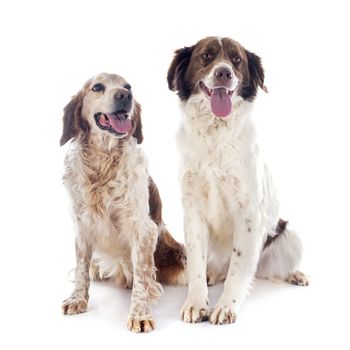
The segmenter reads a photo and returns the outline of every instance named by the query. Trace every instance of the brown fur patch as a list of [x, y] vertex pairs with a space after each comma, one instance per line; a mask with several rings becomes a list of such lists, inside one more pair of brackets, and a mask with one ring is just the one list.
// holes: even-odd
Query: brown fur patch
[[143, 140], [142, 126], [141, 117], [141, 108], [140, 104], [135, 101], [134, 111], [133, 120], [133, 134], [132, 134], [136, 139], [138, 144], [141, 144]]
[[[180, 98], [185, 101], [193, 94], [199, 92], [199, 82], [206, 77], [216, 64], [223, 61], [231, 65], [232, 69], [241, 82], [239, 88], [238, 93], [244, 100], [253, 100], [257, 93], [258, 86], [267, 92], [264, 82], [264, 71], [262, 66], [260, 57], [250, 52], [237, 42], [229, 38], [223, 38], [220, 43], [217, 37], [206, 37], [190, 47], [186, 47], [175, 51], [175, 55], [170, 65], [167, 76], [169, 89], [177, 92]], [[238, 55], [242, 61], [236, 63], [235, 59]]]
[[172, 284], [179, 283], [179, 280], [184, 271], [186, 263], [186, 255], [184, 246], [176, 241], [171, 235], [166, 228], [163, 227], [162, 214], [162, 204], [158, 189], [152, 178], [150, 178], [149, 189], [149, 197], [150, 215], [153, 221], [157, 224], [160, 229], [160, 236], [159, 234], [156, 250], [154, 255], [155, 261], [155, 265], [157, 269], [157, 280], [161, 282]]
[[90, 128], [89, 124], [81, 116], [82, 105], [83, 97], [82, 92], [80, 92], [74, 96], [64, 109], [63, 124], [63, 130], [62, 135], [60, 141], [60, 145], [63, 145], [71, 139], [77, 137], [80, 133], [83, 137], [81, 138], [85, 141], [87, 140]]
[[167, 76], [168, 85], [169, 89], [173, 91], [177, 91], [181, 99], [188, 99], [192, 92], [192, 87], [189, 83], [185, 78], [186, 71], [190, 62], [192, 53], [194, 46], [190, 47], [186, 47], [179, 49], [175, 51], [175, 55], [170, 65]]
[[149, 199], [150, 215], [152, 219], [158, 226], [162, 224], [162, 204], [158, 189], [152, 178], [150, 176], [149, 189]]
[[177, 283], [184, 283], [182, 273], [183, 275], [186, 264], [186, 258], [185, 247], [181, 244], [176, 241], [166, 229], [163, 229], [159, 236], [157, 245], [155, 253], [155, 265], [157, 269], [157, 280], [164, 283], [174, 284]]
[[277, 222], [276, 233], [280, 234], [284, 232], [288, 223], [289, 222], [282, 219], [279, 219], [278, 224]]
[[263, 249], [265, 249], [273, 243], [285, 230], [288, 223], [289, 222], [282, 219], [279, 219], [275, 230], [276, 234], [277, 235], [271, 236], [269, 235], [265, 241]]

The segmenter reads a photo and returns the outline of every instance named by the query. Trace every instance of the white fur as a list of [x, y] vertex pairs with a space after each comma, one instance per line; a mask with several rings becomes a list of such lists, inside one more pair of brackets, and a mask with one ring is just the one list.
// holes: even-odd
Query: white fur
[[271, 245], [264, 249], [261, 255], [256, 274], [258, 278], [274, 280], [275, 279], [280, 279], [282, 280], [294, 273], [296, 266], [299, 266], [301, 259], [302, 248], [300, 239], [294, 231], [288, 228], [287, 228], [282, 236]]
[[239, 79], [238, 78], [232, 69], [230, 64], [224, 61], [219, 64], [214, 66], [211, 71], [203, 80], [204, 84], [210, 89], [213, 89], [214, 87], [218, 87], [215, 83], [215, 78], [214, 80], [215, 72], [220, 68], [224, 68], [228, 69], [232, 76], [232, 80], [231, 78], [227, 86], [224, 86], [229, 90], [235, 90], [237, 87], [239, 83]]
[[[209, 285], [221, 280], [225, 280], [224, 290], [210, 318], [211, 322], [217, 324], [233, 322], [254, 277], [259, 261], [264, 241], [270, 232], [273, 236], [278, 220], [278, 203], [269, 173], [261, 157], [252, 118], [252, 103], [245, 101], [234, 92], [232, 98], [233, 110], [227, 118], [217, 118], [212, 114], [208, 100], [203, 93], [192, 95], [188, 101], [182, 103], [183, 117], [177, 139], [182, 158], [181, 173], [182, 198], [185, 216], [184, 225], [188, 264], [188, 274], [189, 286], [188, 295], [182, 310], [182, 318], [188, 322], [195, 322], [209, 318], [207, 276]], [[300, 259], [300, 242], [292, 232], [283, 239], [293, 243], [282, 246], [286, 242], [272, 243], [264, 253], [260, 261], [259, 270], [260, 277], [277, 277], [285, 279], [293, 272]], [[277, 249], [279, 257], [275, 259], [270, 255], [275, 253]]]
[[[149, 176], [147, 170], [146, 160], [141, 149], [137, 147], [135, 138], [131, 138], [123, 143], [121, 155], [116, 172], [116, 177], [104, 186], [99, 187], [98, 198], [99, 203], [94, 203], [91, 196], [93, 189], [87, 185], [88, 181], [81, 160], [81, 147], [78, 143], [74, 144], [66, 159], [67, 168], [65, 178], [65, 183], [72, 197], [78, 232], [78, 247], [87, 244], [93, 247], [92, 262], [99, 267], [99, 274], [101, 278], [113, 277], [119, 284], [125, 287], [133, 287], [133, 293], [131, 309], [129, 318], [150, 318], [149, 304], [141, 302], [142, 298], [150, 301], [158, 297], [161, 292], [161, 286], [153, 280], [149, 280], [150, 290], [145, 290], [143, 285], [141, 267], [144, 263], [143, 256], [148, 253], [153, 257], [158, 235], [158, 228], [149, 216], [148, 193]], [[116, 148], [116, 139], [107, 135], [101, 139], [100, 146], [106, 150]], [[112, 218], [114, 212], [120, 215], [118, 229]], [[148, 269], [154, 267], [143, 265]], [[101, 206], [101, 211], [97, 209]]]

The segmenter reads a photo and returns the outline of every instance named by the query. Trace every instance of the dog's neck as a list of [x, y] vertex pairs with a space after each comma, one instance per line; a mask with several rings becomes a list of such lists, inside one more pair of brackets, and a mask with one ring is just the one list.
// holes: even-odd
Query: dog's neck
[[234, 101], [232, 111], [230, 115], [224, 118], [219, 118], [214, 116], [207, 101], [199, 96], [193, 96], [186, 102], [182, 104], [184, 117], [183, 120], [183, 125], [184, 131], [190, 134], [195, 133], [200, 137], [204, 137], [217, 135], [226, 134], [230, 139], [240, 137], [241, 133], [244, 132], [245, 126], [250, 125], [250, 129], [254, 129], [251, 125], [251, 117], [252, 103], [242, 100], [241, 98]]
[[108, 167], [108, 170], [117, 169], [124, 154], [130, 147], [134, 147], [136, 145], [136, 141], [131, 136], [120, 140], [112, 135], [90, 135], [89, 139], [85, 142], [79, 142], [80, 153], [78, 152], [81, 161], [87, 173], [96, 174], [100, 173], [101, 167]]
[[128, 144], [132, 145], [135, 143], [131, 136], [128, 136], [124, 138], [118, 138], [112, 135], [106, 134], [99, 134], [101, 133], [95, 134], [91, 133], [88, 139], [84, 142], [80, 142], [81, 148], [85, 151], [91, 151], [95, 153], [105, 154], [107, 156], [112, 157], [116, 155], [120, 155], [123, 151], [124, 146]]

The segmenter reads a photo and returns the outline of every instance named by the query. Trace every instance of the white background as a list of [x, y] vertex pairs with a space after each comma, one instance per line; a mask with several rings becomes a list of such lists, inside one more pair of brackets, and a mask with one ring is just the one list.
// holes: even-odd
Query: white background
[[[349, 243], [349, 159], [350, 141], [349, 84], [350, 78], [349, 21], [346, 1], [159, 1], [2, 1], [0, 7], [0, 100], [2, 124], [0, 129], [1, 249], [1, 331], [0, 345], [2, 349], [71, 349], [164, 348], [195, 348], [271, 349], [320, 348], [349, 349]], [[92, 284], [89, 311], [82, 315], [65, 317], [60, 314], [60, 303], [73, 290], [67, 274], [74, 265], [74, 236], [68, 197], [62, 184], [63, 159], [68, 147], [59, 148], [63, 107], [87, 79], [101, 71], [118, 73], [130, 81], [135, 96], [143, 106], [144, 148], [150, 163], [149, 169], [159, 187], [164, 205], [164, 219], [174, 236], [183, 242], [182, 216], [178, 183], [178, 157], [174, 140], [179, 120], [178, 99], [167, 89], [166, 74], [174, 50], [193, 43], [208, 35], [232, 37], [263, 58], [269, 94], [260, 93], [256, 103], [255, 114], [266, 156], [279, 188], [283, 216], [300, 231], [305, 247], [303, 269], [310, 277], [311, 285], [307, 288], [262, 282], [255, 283], [235, 325], [213, 326], [208, 323], [188, 325], [179, 320], [179, 310], [186, 294], [185, 287], [166, 287], [164, 297], [153, 307], [158, 329], [149, 335], [136, 335], [125, 330], [130, 292], [102, 283]], [[210, 288], [211, 306], [219, 296], [222, 285]]]

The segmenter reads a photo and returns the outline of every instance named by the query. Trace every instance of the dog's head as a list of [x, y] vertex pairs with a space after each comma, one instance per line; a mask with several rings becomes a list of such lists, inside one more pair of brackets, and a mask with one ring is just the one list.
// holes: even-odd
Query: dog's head
[[76, 94], [64, 109], [63, 126], [63, 132], [61, 137], [60, 144], [63, 145], [72, 138], [81, 138], [82, 141], [88, 141], [91, 134], [98, 135], [107, 134], [118, 139], [134, 136], [140, 144], [143, 139], [142, 133], [141, 116], [141, 110], [140, 106], [133, 97], [130, 84], [127, 83], [124, 78], [114, 74], [101, 73], [85, 83], [81, 91]]
[[169, 69], [167, 78], [168, 80], [169, 89], [177, 92], [181, 100], [186, 102], [192, 95], [199, 95], [207, 102], [210, 107], [213, 114], [217, 117], [227, 117], [232, 112], [232, 102], [237, 96], [244, 100], [252, 101], [256, 97], [258, 86], [267, 92], [264, 82], [264, 73], [260, 57], [243, 48], [238, 42], [228, 38], [206, 37], [193, 46], [177, 50]]

